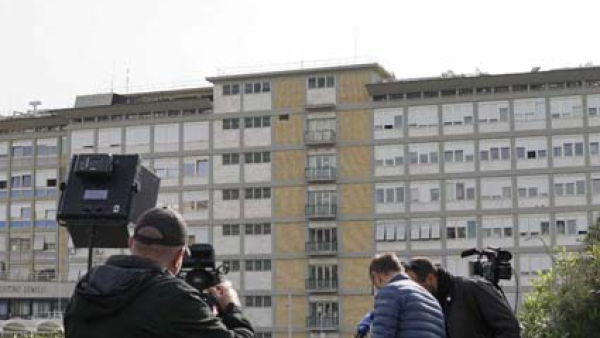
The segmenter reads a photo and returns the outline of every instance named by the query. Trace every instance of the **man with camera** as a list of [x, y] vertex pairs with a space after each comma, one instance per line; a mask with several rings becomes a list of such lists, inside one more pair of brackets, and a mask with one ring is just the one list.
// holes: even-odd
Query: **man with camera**
[[220, 284], [208, 290], [216, 301], [217, 307], [214, 311], [200, 298], [200, 291], [192, 287], [177, 276], [182, 266], [183, 258], [187, 250], [187, 225], [180, 214], [168, 208], [153, 208], [142, 214], [136, 223], [133, 236], [128, 242], [132, 255], [123, 255], [111, 256], [105, 264], [93, 268], [78, 282], [65, 314], [64, 323], [67, 338], [92, 337], [112, 338], [125, 337], [183, 337], [228, 338], [254, 338], [254, 331], [250, 323], [241, 311], [239, 299], [236, 291], [225, 284]]
[[431, 261], [426, 258], [417, 257], [412, 259], [404, 266], [408, 275], [415, 281], [425, 288], [436, 297], [444, 312], [446, 322], [447, 338], [520, 338], [519, 324], [504, 296], [491, 282], [481, 278], [466, 278], [453, 275], [439, 267], [434, 266]]
[[371, 316], [364, 317], [372, 321], [371, 338], [445, 338], [444, 319], [440, 306], [434, 297], [404, 274], [398, 257], [393, 253], [384, 253], [375, 256], [370, 265], [369, 272], [372, 284], [378, 289], [375, 299], [374, 309]]

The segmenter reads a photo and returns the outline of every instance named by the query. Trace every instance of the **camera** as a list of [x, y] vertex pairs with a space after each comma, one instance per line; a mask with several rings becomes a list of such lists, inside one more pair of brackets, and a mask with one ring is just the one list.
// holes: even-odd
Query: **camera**
[[[475, 248], [463, 251], [461, 254], [461, 258], [477, 255], [477, 260], [470, 262], [470, 275], [475, 276], [480, 276], [491, 282], [497, 287], [499, 280], [510, 280], [512, 276], [512, 266], [510, 262], [513, 256], [509, 251], [499, 248], [489, 247], [483, 250], [479, 250]], [[485, 262], [483, 259], [484, 255], [486, 258]]]
[[225, 276], [229, 270], [227, 266], [216, 266], [214, 249], [211, 244], [203, 243], [190, 245], [189, 250], [189, 254], [184, 257], [182, 268], [178, 276], [183, 279], [190, 285], [200, 291], [201, 296], [210, 306], [215, 305], [215, 301], [206, 291], [207, 289], [223, 282]]

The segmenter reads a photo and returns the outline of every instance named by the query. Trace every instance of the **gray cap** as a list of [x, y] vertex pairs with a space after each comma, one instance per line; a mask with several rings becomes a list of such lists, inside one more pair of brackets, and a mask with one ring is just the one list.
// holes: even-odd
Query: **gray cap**
[[[188, 237], [188, 228], [186, 223], [182, 216], [177, 212], [167, 207], [155, 207], [144, 212], [138, 219], [135, 226], [133, 238], [142, 243], [150, 245], [154, 244], [168, 246], [182, 246], [187, 245]], [[139, 230], [149, 228], [155, 229], [152, 236], [148, 235], [144, 230], [141, 234]]]

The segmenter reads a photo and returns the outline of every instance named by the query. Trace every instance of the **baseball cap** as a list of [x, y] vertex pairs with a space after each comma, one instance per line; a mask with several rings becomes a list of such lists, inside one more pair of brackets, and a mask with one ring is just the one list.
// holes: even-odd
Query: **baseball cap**
[[[137, 220], [134, 230], [133, 238], [137, 241], [148, 245], [181, 246], [187, 246], [188, 234], [188, 228], [186, 223], [182, 216], [177, 212], [167, 207], [155, 207], [144, 212]], [[142, 231], [140, 230], [149, 228], [154, 230]]]

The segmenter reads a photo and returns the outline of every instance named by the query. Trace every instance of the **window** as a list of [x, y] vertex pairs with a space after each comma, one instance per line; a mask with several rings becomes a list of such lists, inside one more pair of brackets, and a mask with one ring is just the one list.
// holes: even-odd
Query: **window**
[[234, 95], [238, 95], [240, 91], [240, 85], [238, 84], [227, 84], [223, 85], [223, 96]]
[[239, 200], [239, 190], [237, 189], [226, 189], [222, 190], [222, 199], [223, 201], [232, 200]]
[[307, 81], [308, 90], [309, 89], [333, 88], [335, 87], [335, 80], [334, 76], [330, 75], [328, 76], [317, 76], [309, 77]]
[[239, 163], [239, 154], [235, 153], [230, 153], [232, 154], [222, 154], [222, 165], [238, 165]]
[[209, 163], [207, 159], [200, 159], [186, 158], [184, 164], [184, 177], [208, 177], [209, 171]]
[[248, 271], [271, 271], [271, 261], [269, 260], [265, 260], [257, 259], [255, 260], [246, 260], [245, 263], [245, 270]]
[[229, 272], [239, 272], [240, 270], [240, 261], [238, 260], [223, 260], [222, 263], [222, 265], [229, 268]]
[[248, 235], [270, 235], [271, 233], [271, 224], [269, 223], [258, 223], [254, 224], [245, 224], [245, 234]]
[[271, 188], [248, 188], [246, 189], [245, 190], [245, 198], [248, 199], [270, 199], [271, 197]]
[[225, 224], [227, 225], [222, 225], [222, 235], [225, 236], [239, 236], [240, 234], [240, 229], [239, 224]]
[[239, 129], [239, 118], [225, 118], [227, 119], [223, 119], [222, 129], [225, 130], [232, 130]]
[[376, 188], [376, 199], [377, 203], [381, 204], [385, 204], [404, 203], [404, 187], [391, 187], [387, 188]]
[[271, 123], [271, 119], [270, 116], [264, 116], [262, 117], [245, 117], [244, 122], [245, 128], [263, 128], [270, 127]]
[[244, 94], [254, 94], [265, 93], [270, 92], [270, 82], [256, 82], [252, 83], [245, 83], [244, 86]]
[[254, 152], [252, 153], [245, 153], [244, 155], [244, 159], [246, 164], [253, 164], [270, 163], [271, 161], [270, 152]]
[[253, 307], [258, 308], [270, 308], [271, 306], [271, 296], [245, 296], [245, 306], [249, 308]]

